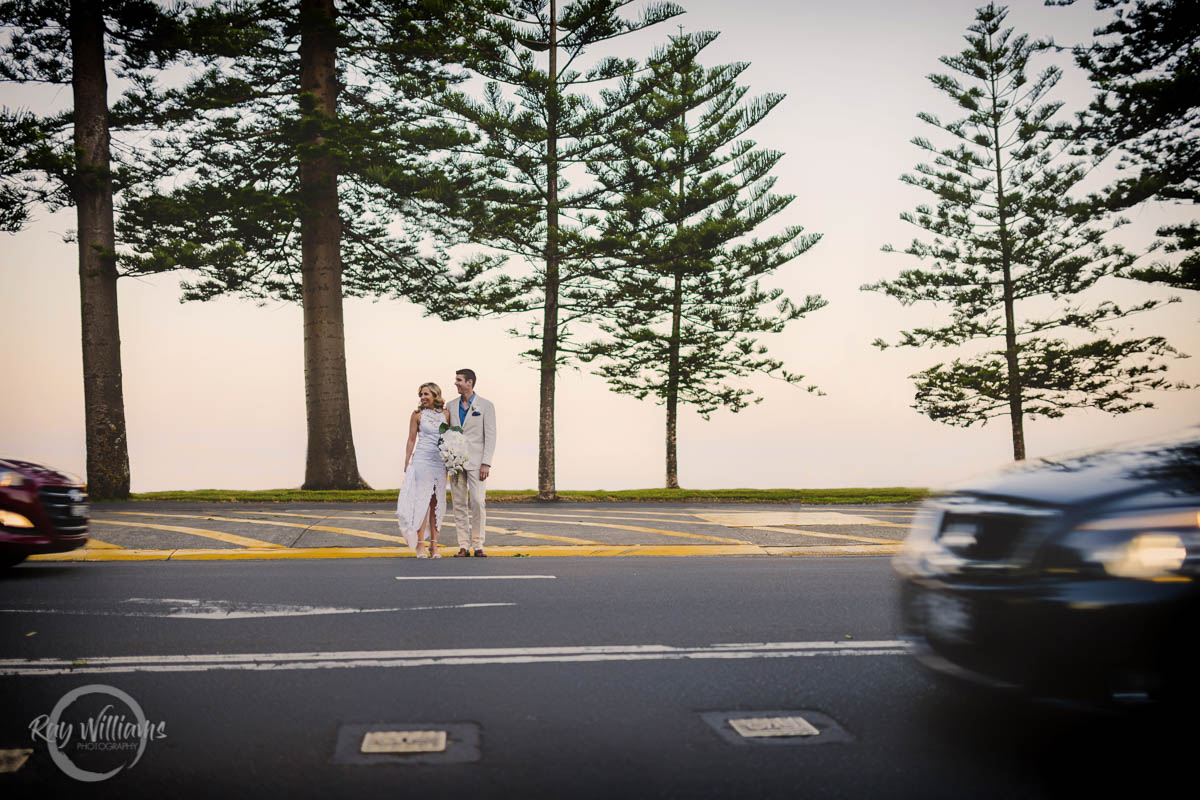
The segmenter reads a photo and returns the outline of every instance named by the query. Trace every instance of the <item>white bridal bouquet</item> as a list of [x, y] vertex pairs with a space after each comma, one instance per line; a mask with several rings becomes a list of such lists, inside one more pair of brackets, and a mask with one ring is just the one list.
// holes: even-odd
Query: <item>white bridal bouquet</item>
[[438, 448], [441, 457], [448, 472], [454, 474], [464, 469], [467, 458], [467, 443], [462, 428], [458, 426], [452, 426], [444, 423], [440, 426]]

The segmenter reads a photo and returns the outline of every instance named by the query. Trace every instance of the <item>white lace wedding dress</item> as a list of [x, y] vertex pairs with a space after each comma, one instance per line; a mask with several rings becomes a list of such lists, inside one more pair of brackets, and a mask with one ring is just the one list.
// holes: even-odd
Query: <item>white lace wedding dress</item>
[[436, 524], [440, 533], [445, 510], [447, 472], [438, 450], [439, 428], [445, 420], [442, 412], [430, 409], [422, 409], [420, 418], [416, 445], [398, 497], [396, 513], [400, 530], [409, 547], [415, 549], [418, 539], [418, 531], [429, 507], [431, 495], [436, 499]]

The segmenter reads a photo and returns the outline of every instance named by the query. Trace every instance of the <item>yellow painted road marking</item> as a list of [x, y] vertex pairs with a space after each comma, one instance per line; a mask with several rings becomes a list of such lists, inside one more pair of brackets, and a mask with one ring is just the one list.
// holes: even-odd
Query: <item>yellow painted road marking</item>
[[[533, 533], [524, 531], [503, 529], [497, 527], [485, 526], [487, 531], [502, 534], [574, 544], [602, 544], [590, 540]], [[370, 517], [344, 517], [298, 514], [287, 514], [279, 513], [280, 516], [287, 516], [323, 519], [370, 520]], [[456, 528], [456, 524], [449, 519], [445, 519], [439, 531], [449, 528]], [[277, 512], [232, 512], [242, 514], [273, 514]], [[394, 520], [389, 520], [385, 517], [381, 517], [378, 521], [392, 522], [394, 525]], [[446, 542], [439, 542], [439, 546], [445, 547], [450, 545]], [[331, 530], [326, 528], [314, 527], [315, 530]], [[402, 537], [399, 541], [403, 541]]]
[[395, 514], [370, 516], [344, 516], [313, 514], [255, 511], [232, 511], [231, 513], [237, 514], [275, 516], [315, 519], [329, 519], [363, 521], [374, 521], [395, 523]]
[[103, 549], [125, 549], [118, 545], [101, 541], [90, 537], [84, 546], [88, 548]]
[[[207, 515], [161, 514], [146, 512], [115, 512], [125, 514], [133, 514], [145, 516], [199, 519], [218, 521], [231, 521], [249, 524], [270, 525], [336, 533], [370, 539], [405, 544], [403, 537], [355, 529], [277, 521], [248, 519]], [[487, 531], [510, 535], [573, 544], [602, 544], [590, 540], [511, 530], [488, 526]], [[317, 515], [290, 514], [287, 516], [327, 519], [334, 518]], [[446, 520], [438, 531], [455, 526], [453, 522]], [[271, 513], [269, 512], [233, 512], [237, 513]], [[448, 546], [447, 542], [439, 542], [439, 546]], [[353, 519], [348, 516], [343, 519]]]
[[[517, 530], [504, 529], [490, 526], [486, 526], [486, 531], [502, 534], [574, 544], [602, 544], [595, 541], [570, 537], [562, 537]], [[251, 514], [287, 516], [320, 519], [338, 519], [362, 521], [371, 521], [372, 517], [358, 516], [328, 516], [305, 514], [270, 512], [247, 512], [232, 512], [239, 514]], [[439, 531], [448, 528], [456, 528], [456, 524], [449, 519], [445, 519]], [[395, 523], [394, 519], [390, 520], [385, 517], [380, 517], [377, 521]], [[448, 546], [447, 542], [438, 542], [442, 546]], [[317, 526], [316, 530], [323, 530]]]
[[850, 555], [893, 555], [900, 551], [900, 543], [895, 543], [888, 545], [880, 544], [844, 545], [817, 547], [783, 547], [763, 546], [768, 555], [777, 556], [808, 557]]
[[[573, 521], [569, 525], [614, 529], [656, 534], [674, 537], [704, 540], [728, 544], [743, 545], [752, 544], [744, 540], [687, 533], [651, 528], [605, 523]], [[523, 517], [512, 514], [502, 515], [502, 518], [519, 520]], [[523, 518], [528, 521], [545, 522], [541, 519], [533, 519]]]
[[822, 538], [837, 539], [885, 544], [900, 544], [899, 540], [842, 534], [838, 534], [810, 531], [798, 528], [787, 527], [789, 528], [756, 526], [748, 529]]
[[369, 531], [336, 527], [277, 521], [245, 519], [241, 518], [204, 515], [163, 514], [144, 512], [114, 512], [124, 514], [134, 514], [143, 516], [200, 519], [218, 521], [230, 521], [247, 524], [269, 525], [335, 533], [382, 541], [405, 543], [403, 537], [376, 533]]
[[701, 518], [735, 528], [754, 528], [760, 526], [809, 525], [853, 525], [877, 527], [896, 527], [909, 528], [908, 524], [874, 520], [868, 517], [840, 512], [818, 511], [784, 511], [782, 512], [727, 512], [698, 514]]
[[[547, 522], [556, 521], [562, 524], [574, 524], [575, 509], [559, 513], [528, 511], [510, 511], [506, 509], [488, 512], [489, 518], [500, 519], [523, 519], [531, 522], [530, 517], [536, 517]], [[636, 512], [640, 514], [687, 518], [689, 523], [717, 527], [732, 527], [727, 523], [702, 520], [699, 513], [663, 512]], [[657, 521], [654, 517], [632, 515], [625, 512], [586, 509], [581, 511], [596, 515], [605, 515], [601, 519]], [[879, 520], [869, 522], [843, 522], [839, 524], [860, 524], [864, 526], [891, 527], [908, 527], [908, 525]], [[341, 519], [371, 519], [371, 517], [360, 516], [358, 517], [327, 517]], [[274, 512], [234, 512], [250, 514], [269, 514]], [[748, 515], [755, 512], [732, 512]], [[453, 522], [447, 522], [446, 526], [453, 527]], [[296, 515], [295, 516], [309, 516], [318, 517], [318, 515]], [[734, 527], [752, 527], [740, 524]], [[845, 512], [828, 512], [843, 515]], [[802, 514], [819, 512], [796, 512]], [[913, 513], [911, 512], [893, 512], [897, 513]], [[862, 537], [852, 537], [858, 539]]]
[[[656, 517], [628, 515], [606, 515], [601, 517], [593, 517], [604, 520], [625, 520], [675, 523], [675, 519], [663, 519]], [[563, 524], [573, 524], [576, 516], [567, 512], [562, 514], [538, 514], [539, 519], [546, 521], [559, 521]], [[505, 510], [493, 511], [489, 509], [487, 513], [489, 518], [497, 518], [506, 519], [508, 514], [517, 514], [526, 519], [532, 516], [537, 512], [514, 512]], [[701, 520], [691, 515], [679, 515], [689, 517], [685, 522], [690, 525], [701, 525], [713, 527], [729, 527], [721, 524]], [[685, 520], [679, 520], [680, 524]]]
[[[534, 533], [525, 531], [513, 530], [490, 526], [485, 526], [486, 531], [494, 533], [570, 544], [585, 545], [602, 545], [603, 543], [591, 540]], [[449, 523], [449, 527], [455, 527], [454, 523]]]
[[[164, 531], [188, 534], [253, 548], [273, 548], [284, 549], [283, 545], [221, 532], [185, 527], [141, 523], [124, 520], [112, 520], [100, 519], [93, 517], [91, 523], [145, 528]], [[83, 548], [85, 552], [100, 553], [110, 552], [103, 549], [93, 551]]]
[[[634, 513], [643, 515], [694, 518], [695, 512], [668, 512], [620, 510], [596, 509], [581, 504], [577, 507], [574, 503], [560, 507], [563, 512], [551, 512], [516, 510], [509, 512], [533, 516], [535, 515], [555, 518], [575, 513], [601, 515], [620, 515]], [[504, 506], [504, 511], [508, 511], [509, 504], [498, 503], [495, 507]]]

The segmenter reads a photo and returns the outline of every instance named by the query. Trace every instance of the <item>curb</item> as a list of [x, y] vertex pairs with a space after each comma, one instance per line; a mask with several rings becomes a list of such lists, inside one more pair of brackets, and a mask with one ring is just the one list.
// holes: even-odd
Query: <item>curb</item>
[[[491, 547], [487, 549], [489, 557], [678, 557], [703, 556], [778, 556], [791, 557], [876, 556], [896, 554], [900, 548], [898, 544], [879, 544], [824, 546], [696, 545], [638, 545]], [[370, 558], [414, 558], [415, 554], [407, 548], [393, 547], [331, 547], [280, 549], [246, 548], [160, 550], [93, 548], [85, 547], [68, 553], [34, 555], [29, 557], [29, 562], [110, 562], [240, 560], [353, 559]]]

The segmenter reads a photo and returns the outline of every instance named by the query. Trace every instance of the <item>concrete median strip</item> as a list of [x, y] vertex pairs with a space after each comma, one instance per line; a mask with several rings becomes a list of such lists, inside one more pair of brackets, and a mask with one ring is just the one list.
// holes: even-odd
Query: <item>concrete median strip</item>
[[[631, 509], [529, 509], [501, 506], [489, 514], [487, 530], [497, 543], [486, 547], [490, 557], [638, 557], [771, 556], [795, 557], [888, 556], [901, 549], [902, 532], [888, 530], [905, 526], [833, 508], [728, 510], [711, 508], [689, 508], [668, 511]], [[85, 547], [65, 553], [30, 556], [30, 562], [59, 562], [347, 559], [415, 557], [396, 530], [392, 511], [302, 507], [291, 510], [221, 508], [212, 513], [164, 504], [140, 510], [97, 509], [91, 523], [105, 540], [91, 539]], [[453, 523], [447, 514], [440, 539], [444, 557], [458, 548]], [[271, 541], [240, 534], [257, 532], [262, 526], [293, 529], [274, 533]], [[721, 537], [693, 531], [692, 525], [708, 531], [721, 526], [746, 538]], [[176, 525], [174, 521], [195, 520], [211, 523], [211, 528]], [[213, 544], [189, 547], [191, 536], [213, 540]], [[568, 535], [587, 527], [596, 539]], [[350, 528], [328, 523], [343, 520], [361, 523]], [[508, 526], [525, 522], [521, 529]]]
[[748, 529], [777, 533], [782, 533], [806, 537], [824, 538], [881, 544], [899, 544], [898, 540], [847, 534], [837, 534], [813, 531], [801, 528], [756, 526]]
[[167, 525], [160, 525], [122, 520], [113, 520], [97, 518], [92, 518], [91, 524], [113, 525], [138, 527], [168, 532], [181, 533], [211, 539], [250, 548], [274, 548], [285, 549], [283, 545], [227, 533], [196, 528]]
[[[545, 545], [526, 547], [506, 546], [488, 546], [487, 551], [491, 557], [682, 557], [705, 556], [787, 556], [791, 557], [868, 556], [891, 555], [899, 550], [899, 542], [891, 545], [870, 544], [835, 546], [780, 546], [745, 544], [731, 545]], [[65, 553], [30, 556], [29, 561], [38, 562], [178, 561], [239, 560], [359, 559], [366, 558], [412, 558], [415, 554], [406, 547], [329, 547], [289, 548], [275, 546], [266, 548], [189, 549], [95, 549], [85, 548]]]
[[247, 519], [236, 517], [227, 517], [212, 515], [198, 515], [166, 514], [143, 512], [115, 512], [120, 514], [157, 517], [186, 518], [245, 524], [296, 528], [334, 533], [356, 537], [404, 544], [403, 537], [356, 529], [270, 520]]
[[731, 528], [754, 528], [786, 526], [837, 526], [894, 527], [907, 528], [908, 524], [878, 520], [871, 517], [840, 512], [820, 511], [751, 511], [718, 512], [708, 512], [696, 514], [702, 519]]
[[[573, 520], [569, 523], [574, 526], [581, 526], [649, 533], [671, 537], [685, 538], [732, 544], [751, 544], [744, 540], [696, 534], [670, 530], [606, 523], [588, 522]], [[508, 512], [500, 514], [489, 513], [490, 518], [524, 521], [544, 522], [544, 519]]]

